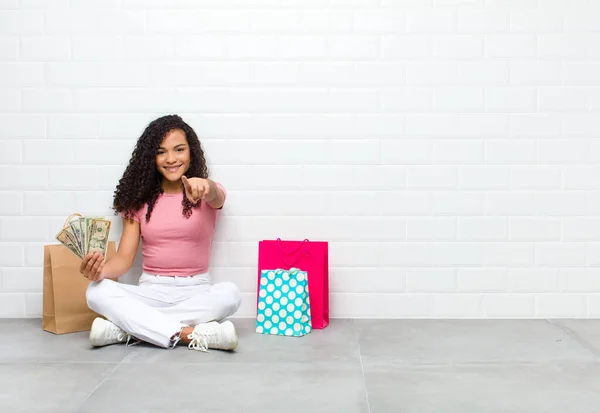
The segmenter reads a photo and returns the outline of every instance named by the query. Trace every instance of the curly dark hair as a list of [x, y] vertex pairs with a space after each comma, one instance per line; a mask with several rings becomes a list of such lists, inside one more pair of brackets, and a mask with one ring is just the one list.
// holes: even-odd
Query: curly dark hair
[[[144, 204], [148, 203], [148, 209], [146, 215], [146, 223], [150, 220], [153, 208], [159, 196], [163, 191], [161, 186], [162, 176], [156, 166], [156, 154], [164, 137], [171, 131], [175, 129], [181, 129], [185, 134], [190, 150], [190, 166], [185, 176], [189, 178], [196, 177], [207, 179], [209, 174], [201, 144], [194, 130], [178, 115], [168, 115], [158, 118], [150, 123], [139, 138], [133, 152], [130, 160], [114, 192], [113, 210], [117, 213], [122, 213], [125, 218], [131, 219], [134, 212], [140, 209]], [[193, 204], [186, 198], [185, 191], [182, 196], [183, 214], [187, 219], [192, 215], [192, 208], [198, 208], [201, 203]]]

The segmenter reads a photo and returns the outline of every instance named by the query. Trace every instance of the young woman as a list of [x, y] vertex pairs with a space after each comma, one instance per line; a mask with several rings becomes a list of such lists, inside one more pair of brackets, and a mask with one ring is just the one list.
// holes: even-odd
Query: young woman
[[[117, 254], [104, 262], [101, 254], [89, 254], [82, 260], [80, 272], [91, 281], [86, 294], [88, 307], [108, 319], [98, 318], [92, 324], [89, 340], [94, 347], [125, 342], [132, 338], [150, 343], [163, 348], [174, 348], [180, 341], [193, 349], [205, 351], [209, 348], [234, 350], [239, 342], [232, 321], [219, 322], [237, 311], [240, 304], [240, 290], [231, 282], [211, 284], [208, 269], [213, 234], [216, 222], [226, 197], [226, 192], [222, 185], [209, 179], [204, 154], [197, 136], [193, 129], [177, 115], [168, 115], [152, 121], [138, 140], [129, 163], [115, 191], [113, 209], [123, 218], [123, 230]], [[142, 239], [143, 272], [137, 285], [122, 284], [114, 281], [130, 269]]]

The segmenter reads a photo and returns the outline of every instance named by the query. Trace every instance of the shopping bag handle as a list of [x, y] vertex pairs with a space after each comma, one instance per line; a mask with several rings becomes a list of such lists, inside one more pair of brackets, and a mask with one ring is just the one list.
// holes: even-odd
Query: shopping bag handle
[[280, 258], [288, 268], [294, 267], [303, 255], [308, 259], [312, 256], [309, 251], [304, 251], [296, 257], [296, 259], [289, 263], [283, 255], [291, 255], [296, 253], [301, 250], [304, 245], [310, 241], [307, 239], [305, 239], [301, 242], [299, 246], [289, 251], [285, 251], [281, 244], [281, 238], [277, 238], [277, 245], [279, 249], [282, 254]]
[[82, 215], [78, 213], [74, 213], [67, 217], [63, 225], [63, 228], [66, 228], [71, 220], [71, 218], [76, 216], [81, 217], [82, 217]]
[[304, 245], [304, 244], [309, 242], [309, 240], [308, 239], [304, 239], [300, 244], [298, 247], [293, 250], [289, 251], [285, 251], [281, 245], [281, 238], [277, 238], [277, 243], [278, 247], [282, 253], [290, 255], [291, 254], [293, 254], [299, 251]]

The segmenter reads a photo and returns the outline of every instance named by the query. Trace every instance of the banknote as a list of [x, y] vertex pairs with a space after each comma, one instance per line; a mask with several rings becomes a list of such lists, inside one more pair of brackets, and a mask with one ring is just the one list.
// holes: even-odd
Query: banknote
[[57, 240], [61, 242], [64, 245], [72, 252], [80, 258], [84, 258], [81, 254], [76, 245], [76, 242], [69, 233], [69, 226], [60, 231], [56, 236]]
[[78, 219], [70, 222], [69, 225], [71, 232], [72, 235], [77, 244], [78, 250], [82, 255], [84, 250], [85, 252], [85, 247], [83, 243], [83, 237], [82, 230], [81, 221], [82, 220]]
[[56, 235], [56, 239], [82, 260], [89, 252], [100, 252], [105, 258], [111, 227], [111, 221], [99, 216], [80, 217], [72, 220]]
[[108, 243], [108, 239], [111, 225], [111, 221], [102, 219], [92, 219], [91, 224], [89, 243], [87, 251], [92, 253], [99, 252], [104, 256], [105, 256]]

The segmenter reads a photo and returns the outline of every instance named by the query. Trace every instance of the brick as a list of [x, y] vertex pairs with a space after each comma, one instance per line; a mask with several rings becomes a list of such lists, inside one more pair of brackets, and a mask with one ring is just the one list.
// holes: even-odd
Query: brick
[[547, 294], [540, 294], [535, 296], [536, 311], [535, 315], [538, 317], [559, 318], [568, 317], [575, 317], [577, 318], [585, 316], [586, 312], [586, 296], [583, 294], [567, 294], [563, 293], [557, 294], [549, 293]]
[[561, 169], [557, 167], [529, 167], [519, 167], [511, 168], [510, 173], [510, 185], [511, 189], [519, 190], [526, 189], [538, 189], [547, 190], [554, 189], [556, 190], [561, 188]]
[[4, 241], [48, 241], [49, 228], [48, 219], [41, 217], [3, 217], [0, 227], [1, 229], [1, 239]]
[[456, 16], [454, 12], [450, 10], [433, 10], [431, 11], [411, 11], [407, 12], [407, 31], [410, 33], [452, 33], [457, 31], [457, 25]]
[[520, 113], [535, 112], [537, 107], [537, 97], [535, 88], [511, 87], [492, 87], [486, 88], [485, 95], [485, 107], [488, 112]]
[[21, 142], [18, 140], [0, 140], [0, 163], [7, 165], [14, 164], [12, 165], [17, 165], [22, 163], [22, 151]]
[[407, 18], [406, 13], [400, 10], [385, 10], [367, 9], [365, 10], [355, 11], [353, 14], [353, 27], [356, 32], [374, 32], [378, 33], [393, 32], [404, 32], [406, 29], [406, 22]]
[[506, 292], [508, 288], [508, 273], [506, 269], [498, 268], [457, 268], [457, 292]]
[[412, 241], [450, 241], [457, 240], [457, 226], [456, 219], [451, 217], [429, 217], [415, 218], [407, 218], [407, 240]]
[[507, 165], [515, 164], [530, 165], [535, 165], [537, 162], [537, 145], [535, 140], [520, 139], [518, 140], [498, 139], [496, 140], [489, 140], [485, 141], [485, 163], [492, 165], [498, 164]]
[[[230, 58], [242, 59], [249, 58], [275, 58], [278, 54], [278, 43], [275, 37], [267, 35], [248, 35], [244, 36], [238, 36], [226, 39], [227, 41], [225, 51]], [[222, 50], [220, 43], [220, 39], [214, 39], [212, 44], [209, 44], [207, 50], [217, 56], [223, 56]]]
[[480, 266], [484, 265], [485, 259], [485, 246], [481, 243], [472, 243], [468, 242], [454, 243], [440, 243], [429, 244], [431, 259], [430, 263], [434, 266]]
[[561, 290], [568, 293], [582, 292], [580, 293], [596, 293], [600, 292], [600, 281], [597, 276], [597, 269], [585, 268], [560, 268], [559, 271]]
[[[406, 275], [404, 270], [399, 268], [350, 267], [332, 267], [329, 272], [330, 290], [335, 293], [342, 293], [363, 294], [377, 293], [379, 294], [404, 292], [406, 289]], [[257, 287], [254, 282], [253, 289]], [[365, 282], [368, 278], [369, 282]]]
[[563, 139], [557, 140], [539, 141], [539, 162], [542, 164], [574, 164], [585, 163], [589, 156], [589, 143], [587, 140], [575, 139]]
[[589, 88], [577, 87], [542, 87], [538, 89], [539, 99], [539, 110], [546, 112], [570, 112], [587, 111], [591, 106], [591, 92]]
[[509, 11], [485, 10], [458, 10], [458, 33], [499, 33], [508, 32], [509, 28]]
[[490, 218], [468, 217], [460, 217], [457, 224], [458, 230], [458, 240], [471, 241], [497, 241], [508, 240], [508, 220], [505, 218], [496, 217]]
[[14, 35], [25, 35], [42, 34], [44, 31], [44, 15], [42, 11], [24, 10], [0, 10], [0, 35], [5, 35], [9, 34]]
[[74, 200], [75, 197], [73, 192], [32, 192], [30, 191], [24, 194], [24, 212], [26, 216], [58, 215], [63, 216], [68, 216], [75, 209]]
[[431, 142], [425, 140], [407, 139], [403, 139], [401, 140], [383, 140], [381, 143], [381, 156], [383, 164], [401, 164], [405, 165], [410, 164], [427, 164], [432, 162], [433, 146]]
[[559, 241], [561, 238], [561, 221], [559, 218], [547, 217], [509, 217], [509, 239], [515, 241]]
[[281, 58], [290, 59], [297, 59], [320, 58], [327, 56], [328, 43], [326, 36], [310, 35], [296, 36], [288, 35], [284, 35], [279, 38], [279, 54]]
[[482, 301], [482, 306], [485, 317], [494, 318], [533, 318], [535, 314], [535, 299], [533, 295], [529, 294], [484, 294]]
[[536, 36], [530, 35], [506, 34], [489, 34], [485, 40], [485, 56], [489, 58], [531, 58], [536, 56], [537, 50]]
[[600, 176], [600, 168], [596, 166], [569, 166], [564, 168], [564, 185], [565, 189], [600, 189], [600, 184], [599, 180]]
[[25, 303], [26, 307], [25, 317], [32, 318], [41, 318], [43, 310], [43, 296], [41, 292], [34, 292], [30, 293], [25, 293]]
[[493, 242], [492, 242], [485, 245], [486, 250], [485, 265], [488, 266], [504, 266], [508, 267], [523, 266], [532, 266], [534, 262], [534, 244], [526, 243]]
[[480, 167], [473, 166], [471, 167], [460, 167], [458, 170], [458, 188], [471, 190], [476, 189], [506, 189], [509, 185], [509, 169], [507, 168], [490, 166]]
[[510, 62], [510, 84], [517, 86], [557, 86], [562, 85], [562, 71], [561, 67], [562, 63], [558, 61], [537, 61], [525, 60], [523, 61], [515, 60]]
[[335, 35], [330, 37], [330, 43], [331, 57], [337, 59], [376, 59], [380, 57], [380, 45], [381, 43], [380, 36], [366, 35]]
[[[0, 166], [0, 176], [11, 176], [10, 180], [7, 179], [0, 181], [0, 189], [5, 190], [16, 190], [39, 189], [45, 189], [48, 185], [48, 167], [30, 166], [23, 166], [19, 165], [18, 168], [11, 166]], [[18, 173], [14, 174], [17, 168]]]
[[25, 293], [0, 293], [0, 317], [5, 318], [20, 318], [24, 317], [25, 313]]
[[418, 266], [416, 267], [428, 266], [432, 265], [431, 246], [424, 243], [410, 243], [386, 242], [374, 247], [379, 251], [376, 257], [378, 260], [377, 265], [384, 267], [395, 266]]
[[555, 138], [561, 136], [562, 126], [562, 120], [558, 117], [547, 114], [513, 114], [510, 118], [510, 134], [512, 137], [539, 138]]
[[457, 184], [457, 171], [455, 167], [433, 166], [412, 166], [407, 169], [407, 187], [410, 188], [446, 189], [451, 188], [455, 188]]
[[21, 215], [23, 212], [23, 198], [21, 192], [10, 192], [2, 191], [0, 194], [0, 215]]
[[406, 76], [406, 83], [410, 86], [449, 86], [455, 83], [458, 77], [459, 67], [457, 62], [449, 61], [422, 61], [414, 62], [410, 61], [407, 63]]
[[446, 191], [442, 192], [435, 192], [430, 195], [431, 209], [433, 215], [439, 215], [452, 216], [456, 215], [460, 216], [477, 215], [483, 215], [485, 208], [485, 196], [483, 193], [479, 193], [463, 191]]
[[530, 192], [491, 192], [485, 195], [485, 215], [492, 215], [509, 216], [513, 215], [518, 216], [527, 216], [534, 215], [536, 210], [536, 202], [535, 195]]
[[433, 40], [432, 36], [424, 34], [391, 34], [382, 36], [382, 54], [385, 59], [423, 59], [430, 58], [433, 53]]
[[70, 50], [71, 46], [69, 37], [33, 36], [22, 36], [20, 39], [20, 60], [29, 61], [45, 61], [66, 60], [70, 60]]
[[562, 221], [562, 232], [564, 241], [600, 241], [600, 219], [593, 217], [575, 217], [571, 218], [564, 218]]
[[541, 192], [535, 193], [536, 215], [555, 216], [571, 216], [584, 215], [586, 210], [586, 201], [587, 197], [585, 192], [572, 191], [564, 192]]
[[384, 294], [375, 296], [377, 302], [373, 307], [381, 312], [375, 315], [387, 318], [394, 318], [398, 317], [407, 318], [427, 318], [431, 317], [432, 311], [432, 300], [430, 294], [413, 294], [404, 293], [400, 294]]
[[435, 294], [432, 296], [431, 311], [431, 317], [438, 318], [440, 317], [445, 318], [473, 318], [475, 317], [480, 318], [482, 315], [482, 296], [479, 294], [459, 294]]
[[554, 268], [521, 268], [517, 269], [511, 269], [509, 272], [509, 290], [513, 292], [535, 292], [540, 293], [555, 292], [559, 292], [560, 290], [559, 270]]
[[514, 33], [524, 33], [528, 34], [537, 33], [547, 33], [560, 32], [562, 29], [562, 15], [558, 10], [552, 11], [546, 9], [542, 10], [517, 10], [519, 9], [510, 11], [510, 31]]
[[38, 113], [43, 112], [67, 112], [73, 110], [73, 99], [71, 91], [64, 89], [26, 89], [22, 91], [22, 112], [34, 112]]
[[441, 36], [435, 36], [433, 44], [433, 56], [438, 59], [472, 59], [483, 58], [484, 54], [484, 37], [473, 34], [458, 34], [449, 36], [445, 35]]
[[538, 40], [539, 50], [539, 57], [545, 59], [576, 59], [584, 57], [589, 57], [594, 46], [593, 38], [589, 35], [571, 34], [550, 34], [539, 36]]
[[433, 98], [433, 111], [438, 112], [449, 112], [453, 113], [458, 112], [484, 112], [484, 88], [460, 87], [439, 87], [434, 89]]
[[567, 267], [586, 266], [586, 250], [584, 244], [574, 243], [564, 243], [541, 243], [536, 245], [536, 265], [540, 266], [563, 267]]
[[484, 142], [473, 140], [464, 140], [443, 139], [434, 141], [434, 147], [433, 154], [434, 162], [440, 164], [481, 164], [484, 160]]
[[[129, 37], [121, 38], [116, 36], [112, 36], [108, 35], [90, 35], [71, 37], [72, 60], [78, 62], [95, 62], [99, 61], [106, 62], [111, 62], [121, 60], [129, 60], [132, 53], [140, 53], [139, 49], [135, 51], [130, 48], [127, 49], [127, 53], [125, 53], [125, 48], [132, 45]], [[159, 48], [155, 44], [155, 48]]]
[[29, 87], [42, 86], [44, 83], [44, 72], [43, 63], [37, 62], [0, 62], [0, 87]]
[[455, 270], [451, 269], [413, 269], [406, 272], [406, 291], [423, 293], [428, 292], [455, 292], [457, 287], [457, 283]]
[[0, 265], [3, 267], [13, 267], [22, 266], [24, 261], [23, 243], [10, 243], [4, 242], [4, 238], [0, 244]]
[[0, 37], [0, 61], [14, 61], [18, 60], [19, 50], [19, 41], [17, 36], [4, 36]]
[[433, 215], [433, 205], [430, 200], [430, 196], [428, 193], [418, 192], [397, 192], [388, 191], [383, 192], [382, 211], [383, 215]]
[[[144, 32], [145, 28], [145, 15], [141, 13], [124, 10], [98, 10], [72, 9], [68, 10], [53, 11], [55, 10], [46, 11], [45, 22], [46, 33], [53, 35], [111, 35], [140, 34]], [[176, 22], [172, 22], [171, 28], [177, 27]], [[150, 15], [149, 11], [149, 20], [151, 23]], [[168, 20], [168, 15], [164, 17]]]
[[27, 268], [3, 267], [1, 275], [1, 280], [0, 284], [3, 292], [18, 292], [42, 290], [43, 284], [43, 270], [39, 268]]

